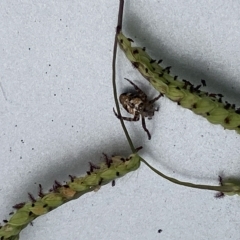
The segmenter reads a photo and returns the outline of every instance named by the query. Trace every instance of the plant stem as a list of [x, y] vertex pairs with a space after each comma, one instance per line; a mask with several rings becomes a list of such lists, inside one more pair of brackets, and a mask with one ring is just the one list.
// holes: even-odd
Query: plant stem
[[160, 176], [169, 181], [176, 184], [192, 188], [202, 189], [207, 190], [212, 190], [222, 192], [228, 193], [226, 192], [232, 192], [232, 189], [229, 188], [229, 186], [216, 186], [196, 184], [191, 183], [187, 182], [180, 181], [174, 178], [169, 177], [165, 175], [153, 167], [149, 164], [142, 158], [141, 157], [141, 161], [147, 165], [150, 169]]
[[128, 142], [131, 149], [133, 153], [137, 152], [130, 137], [127, 130], [121, 115], [120, 109], [117, 96], [116, 79], [116, 63], [117, 45], [117, 37], [122, 27], [123, 10], [124, 4], [124, 0], [120, 0], [119, 4], [118, 23], [116, 30], [114, 44], [113, 51], [112, 70], [112, 80], [114, 99], [118, 115], [120, 118], [121, 125], [123, 129]]

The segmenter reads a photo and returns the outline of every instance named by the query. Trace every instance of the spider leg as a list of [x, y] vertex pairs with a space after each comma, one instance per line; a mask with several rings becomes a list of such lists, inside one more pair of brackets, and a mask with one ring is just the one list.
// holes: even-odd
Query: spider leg
[[126, 117], [120, 116], [116, 113], [114, 107], [113, 109], [114, 113], [117, 118], [120, 119], [121, 118], [126, 121], [138, 121], [139, 119], [139, 115], [134, 116], [133, 118], [129, 117]]
[[152, 116], [149, 116], [148, 119], [151, 120], [152, 118], [153, 115], [154, 117], [154, 112], [157, 111], [159, 111], [159, 107], [157, 107], [153, 109], [152, 109], [151, 113], [152, 111]]
[[143, 128], [146, 132], [148, 136], [149, 141], [151, 138], [151, 136], [147, 128], [146, 129], [146, 125], [144, 117], [143, 116], [141, 117], [142, 121], [142, 126]]
[[115, 115], [119, 120], [120, 118], [120, 117], [116, 112], [114, 108], [113, 107], [113, 111]]
[[143, 148], [142, 146], [136, 148], [135, 149], [137, 152]]
[[132, 86], [133, 84], [133, 86], [139, 95], [140, 95], [141, 99], [147, 99], [147, 95], [135, 84], [130, 80], [126, 78], [124, 79], [127, 80]]
[[138, 121], [139, 120], [139, 116], [134, 116], [133, 118], [129, 117], [123, 117], [122, 115], [122, 119], [126, 121]]
[[163, 96], [160, 92], [159, 96], [158, 96], [148, 102], [150, 103], [148, 104], [152, 104], [156, 101], [162, 96]]

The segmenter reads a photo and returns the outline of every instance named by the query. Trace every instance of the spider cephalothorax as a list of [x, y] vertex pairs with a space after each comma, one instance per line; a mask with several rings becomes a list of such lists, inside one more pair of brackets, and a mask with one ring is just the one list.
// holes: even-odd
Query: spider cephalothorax
[[[158, 100], [162, 95], [163, 94], [161, 94], [153, 99], [152, 100], [148, 100], [148, 98], [146, 94], [136, 85], [131, 81], [129, 79], [125, 79], [128, 81], [133, 85], [136, 91], [135, 93], [124, 93], [120, 95], [119, 100], [125, 110], [134, 116], [133, 118], [127, 117], [123, 117], [121, 118], [127, 121], [137, 121], [139, 120], [141, 115], [142, 125], [143, 129], [147, 132], [149, 140], [151, 139], [151, 136], [146, 126], [144, 117], [148, 117], [148, 119], [151, 119], [154, 114], [154, 112], [158, 110], [154, 106], [154, 102]], [[121, 117], [114, 111], [115, 115], [119, 118]]]

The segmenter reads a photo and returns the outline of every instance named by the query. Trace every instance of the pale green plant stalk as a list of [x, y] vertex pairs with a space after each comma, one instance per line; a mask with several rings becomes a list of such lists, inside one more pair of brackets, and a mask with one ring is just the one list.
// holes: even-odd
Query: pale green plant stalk
[[191, 110], [195, 113], [204, 117], [213, 124], [221, 124], [226, 129], [235, 130], [240, 134], [240, 109], [235, 109], [235, 104], [223, 103], [221, 94], [211, 94], [199, 90], [201, 85], [195, 87], [189, 82], [185, 80], [180, 81], [177, 76], [170, 75], [170, 67], [164, 68], [160, 65], [161, 61], [157, 61], [153, 59], [146, 53], [145, 48], [136, 47], [132, 47], [132, 39], [125, 37], [123, 33], [119, 30], [118, 41], [120, 47], [124, 52], [126, 56], [137, 70], [150, 82], [155, 89], [166, 96], [171, 100], [176, 102], [183, 107]]

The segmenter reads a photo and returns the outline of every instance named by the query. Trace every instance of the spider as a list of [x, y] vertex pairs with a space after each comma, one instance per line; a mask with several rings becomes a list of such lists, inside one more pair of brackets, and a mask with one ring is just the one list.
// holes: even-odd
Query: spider
[[158, 111], [158, 108], [154, 108], [154, 102], [158, 100], [162, 95], [161, 93], [160, 95], [151, 100], [148, 100], [148, 98], [146, 94], [136, 85], [131, 81], [129, 79], [125, 78], [129, 83], [133, 85], [136, 91], [135, 93], [124, 93], [120, 95], [119, 100], [122, 105], [126, 111], [134, 116], [133, 118], [129, 117], [123, 117], [117, 114], [113, 108], [114, 112], [114, 113], [119, 120], [122, 117], [123, 120], [130, 121], [139, 121], [141, 115], [142, 125], [143, 128], [146, 132], [150, 141], [151, 137], [151, 136], [147, 128], [146, 129], [145, 117], [148, 117], [148, 119], [152, 119], [152, 115], [153, 116], [155, 111]]

